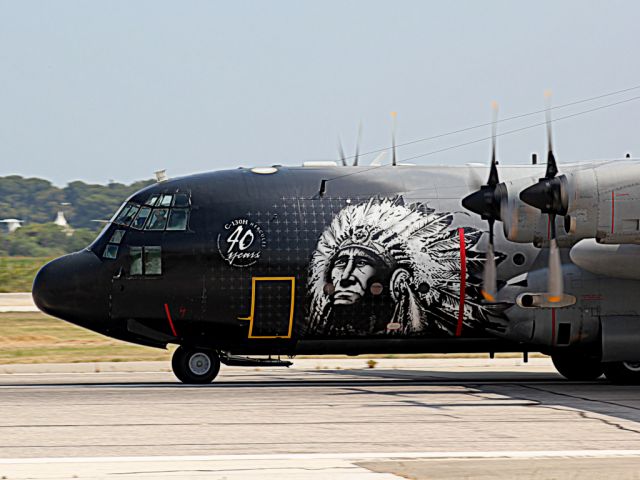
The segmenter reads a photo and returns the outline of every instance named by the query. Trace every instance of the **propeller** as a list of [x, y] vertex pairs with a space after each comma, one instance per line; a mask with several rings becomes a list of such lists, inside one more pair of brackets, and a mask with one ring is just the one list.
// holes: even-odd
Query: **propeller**
[[393, 111], [392, 113], [391, 111], [392, 123], [392, 166], [397, 166], [396, 141], [397, 116], [397, 112]]
[[[352, 164], [354, 166], [358, 166], [359, 162], [359, 153], [360, 145], [362, 134], [362, 122], [359, 122], [355, 150], [354, 160]], [[347, 166], [347, 158], [344, 151], [340, 137], [338, 137], [338, 145], [339, 153], [342, 165], [343, 166]]]
[[362, 133], [362, 122], [359, 122], [358, 126], [358, 130], [356, 143], [355, 154], [353, 165], [354, 166], [358, 166], [359, 158], [359, 146], [361, 141]]
[[482, 220], [487, 220], [489, 225], [489, 241], [483, 274], [482, 296], [489, 302], [495, 302], [497, 294], [497, 278], [494, 245], [494, 225], [497, 220], [501, 220], [501, 205], [509, 198], [505, 185], [499, 181], [496, 156], [496, 136], [498, 107], [497, 103], [493, 102], [492, 138], [491, 159], [490, 164], [489, 177], [486, 184], [481, 185], [479, 189], [465, 197], [462, 201], [463, 207], [481, 216]]
[[381, 166], [382, 164], [383, 159], [386, 157], [387, 153], [385, 150], [378, 155], [371, 161], [370, 166]]
[[342, 166], [347, 166], [346, 158], [342, 144], [340, 137], [338, 137], [338, 146], [340, 158], [341, 158]]
[[552, 303], [560, 302], [563, 297], [563, 286], [562, 269], [559, 249], [557, 244], [556, 227], [556, 215], [565, 216], [568, 209], [567, 179], [564, 175], [558, 176], [557, 164], [553, 150], [553, 146], [551, 122], [550, 101], [551, 94], [547, 91], [545, 95], [547, 102], [546, 116], [548, 148], [546, 172], [544, 177], [535, 184], [523, 190], [520, 194], [520, 200], [548, 214], [549, 228], [549, 271], [547, 300]]

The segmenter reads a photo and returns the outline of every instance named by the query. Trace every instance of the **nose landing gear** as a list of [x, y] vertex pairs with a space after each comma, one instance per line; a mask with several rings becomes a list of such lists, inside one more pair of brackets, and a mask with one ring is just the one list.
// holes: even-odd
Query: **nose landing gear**
[[218, 374], [220, 367], [220, 360], [218, 355], [215, 351], [181, 346], [176, 349], [172, 358], [172, 369], [176, 377], [182, 382], [188, 384], [204, 384], [211, 383]]

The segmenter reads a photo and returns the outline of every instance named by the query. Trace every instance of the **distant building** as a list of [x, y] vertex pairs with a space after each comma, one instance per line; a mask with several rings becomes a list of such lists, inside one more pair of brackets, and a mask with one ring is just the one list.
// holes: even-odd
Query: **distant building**
[[15, 231], [22, 226], [23, 221], [18, 219], [10, 218], [11, 219], [6, 219], [0, 220], [0, 224], [3, 224], [4, 229], [9, 233], [11, 233]]
[[64, 211], [58, 211], [57, 214], [56, 218], [53, 223], [63, 228], [63, 229], [67, 234], [68, 235], [72, 235], [74, 231], [72, 227], [69, 225], [64, 215]]

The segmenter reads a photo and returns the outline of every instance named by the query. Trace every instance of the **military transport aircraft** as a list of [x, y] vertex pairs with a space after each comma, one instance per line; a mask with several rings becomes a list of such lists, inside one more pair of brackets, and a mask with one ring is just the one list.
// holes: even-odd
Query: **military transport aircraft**
[[[313, 163], [297, 168], [278, 166], [220, 171], [161, 181], [130, 196], [89, 248], [51, 261], [38, 272], [33, 285], [33, 299], [43, 312], [111, 337], [158, 348], [179, 344], [171, 362], [176, 377], [186, 383], [209, 383], [217, 376], [221, 363], [237, 365], [290, 365], [280, 355], [451, 352], [542, 352], [551, 356], [558, 371], [568, 379], [593, 380], [604, 374], [611, 382], [640, 382], [640, 238], [640, 161], [629, 159], [570, 165], [555, 162], [549, 127], [547, 164], [502, 166], [495, 159], [495, 120], [490, 168], [480, 165], [433, 167], [398, 164], [394, 150], [392, 165], [336, 167]], [[477, 178], [489, 178], [479, 186]]]

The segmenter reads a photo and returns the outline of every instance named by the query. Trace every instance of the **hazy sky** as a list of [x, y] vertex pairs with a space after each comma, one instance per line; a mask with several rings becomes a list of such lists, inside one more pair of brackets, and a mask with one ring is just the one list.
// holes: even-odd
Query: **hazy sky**
[[[105, 183], [111, 179], [126, 182], [151, 176], [158, 168], [166, 168], [170, 176], [241, 166], [281, 164], [298, 165], [304, 160], [337, 159], [337, 135], [342, 135], [346, 151], [352, 152], [359, 120], [363, 120], [363, 151], [389, 145], [391, 111], [397, 111], [399, 143], [489, 121], [491, 100], [499, 101], [501, 117], [544, 107], [543, 90], [552, 89], [556, 105], [640, 84], [638, 21], [640, 2], [592, 1], [331, 1], [50, 1], [0, 0], [0, 175], [17, 174], [47, 178], [60, 185], [76, 179]], [[554, 131], [559, 162], [621, 156], [628, 151], [640, 155], [640, 100], [557, 123]], [[499, 139], [499, 157], [503, 163], [526, 163], [532, 151], [544, 151], [544, 129], [540, 127]], [[427, 164], [487, 162], [489, 146], [486, 142], [423, 158], [417, 162]], [[488, 135], [489, 127], [434, 141], [424, 142], [399, 150], [401, 159]], [[543, 115], [499, 126], [504, 130], [542, 121]], [[639, 95], [637, 91], [592, 104], [596, 105]], [[554, 113], [558, 116], [588, 108], [589, 104]]]

